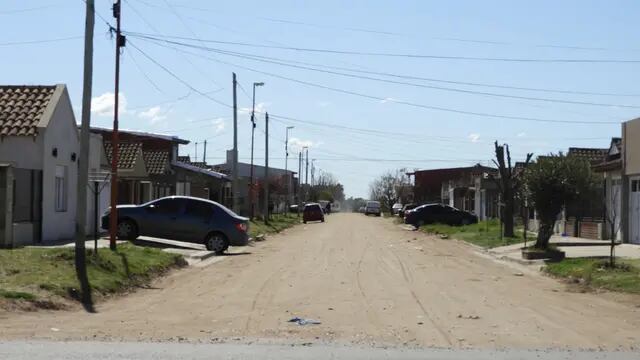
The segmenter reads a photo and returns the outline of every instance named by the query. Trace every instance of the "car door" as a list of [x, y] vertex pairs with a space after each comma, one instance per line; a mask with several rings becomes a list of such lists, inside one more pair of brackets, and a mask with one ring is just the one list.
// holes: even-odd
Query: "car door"
[[440, 215], [440, 223], [451, 225], [456, 225], [461, 222], [461, 218], [463, 214], [459, 211], [451, 206], [443, 205]]
[[181, 240], [196, 243], [201, 243], [207, 234], [213, 229], [214, 205], [205, 201], [191, 199], [187, 199], [185, 205], [185, 211], [179, 222], [179, 236]]
[[184, 209], [184, 200], [180, 198], [165, 198], [149, 204], [145, 207], [146, 214], [145, 218], [147, 219], [144, 224], [145, 232], [149, 235], [155, 237], [178, 240], [180, 231], [179, 220]]

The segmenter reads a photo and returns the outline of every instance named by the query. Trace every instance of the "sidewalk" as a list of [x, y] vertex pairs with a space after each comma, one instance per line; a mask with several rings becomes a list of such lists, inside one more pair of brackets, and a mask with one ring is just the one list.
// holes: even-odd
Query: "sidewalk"
[[[553, 235], [549, 242], [557, 245], [559, 249], [565, 252], [567, 258], [592, 257], [605, 257], [609, 256], [610, 244], [609, 240], [595, 240], [572, 237], [563, 237]], [[524, 246], [524, 243], [519, 243], [506, 246], [498, 247], [488, 250], [489, 253], [499, 258], [529, 264], [540, 263], [540, 260], [523, 260], [521, 254], [521, 250]], [[615, 253], [617, 257], [633, 259], [640, 259], [640, 246], [632, 244], [625, 244], [616, 245]], [[533, 237], [530, 242], [527, 242], [527, 246], [531, 245], [536, 241]]]

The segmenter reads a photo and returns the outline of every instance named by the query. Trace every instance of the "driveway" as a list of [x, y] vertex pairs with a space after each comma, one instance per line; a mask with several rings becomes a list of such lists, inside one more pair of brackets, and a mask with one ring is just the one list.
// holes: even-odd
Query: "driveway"
[[[145, 341], [179, 340], [212, 342], [225, 341], [272, 343], [343, 343], [382, 346], [513, 348], [631, 348], [640, 341], [640, 309], [636, 298], [609, 295], [568, 292], [565, 285], [532, 271], [515, 269], [513, 264], [496, 262], [493, 258], [482, 256], [467, 244], [403, 230], [387, 219], [368, 217], [358, 214], [334, 214], [327, 217], [327, 222], [298, 226], [253, 247], [250, 254], [228, 257], [213, 266], [192, 268], [171, 274], [148, 289], [98, 305], [98, 313], [90, 314], [80, 311], [0, 314], [0, 339], [83, 339]], [[321, 324], [301, 326], [287, 321], [294, 317], [317, 320]]]

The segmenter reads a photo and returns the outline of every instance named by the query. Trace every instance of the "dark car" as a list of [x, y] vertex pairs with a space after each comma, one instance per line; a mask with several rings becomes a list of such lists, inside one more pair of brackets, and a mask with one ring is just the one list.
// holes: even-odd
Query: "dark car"
[[[249, 219], [239, 216], [221, 204], [212, 201], [199, 198], [183, 196], [172, 196], [162, 198], [140, 205], [117, 205], [118, 219], [117, 236], [121, 239], [133, 240], [140, 236], [148, 236], [188, 242], [204, 244], [208, 250], [218, 253], [222, 253], [227, 250], [229, 246], [243, 246], [248, 244], [248, 233]], [[110, 214], [108, 210], [102, 218], [102, 229], [109, 229]]]
[[413, 209], [417, 207], [419, 205], [411, 203], [413, 204], [406, 204], [399, 210], [398, 215], [400, 218], [404, 217], [406, 212]]
[[436, 223], [440, 223], [450, 225], [468, 225], [473, 223], [477, 223], [478, 220], [476, 216], [468, 212], [457, 209], [448, 205], [436, 203], [422, 205], [405, 213], [405, 223], [419, 227], [425, 224]]
[[324, 213], [322, 208], [320, 204], [316, 203], [310, 203], [305, 205], [303, 212], [303, 223], [307, 223], [309, 221], [319, 221], [323, 222], [325, 221], [324, 217]]

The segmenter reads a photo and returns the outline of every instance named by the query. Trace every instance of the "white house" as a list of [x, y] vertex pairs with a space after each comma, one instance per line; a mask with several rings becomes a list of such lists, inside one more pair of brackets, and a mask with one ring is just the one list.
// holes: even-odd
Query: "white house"
[[65, 85], [43, 86], [32, 86], [0, 86], [0, 246], [8, 247], [73, 238], [75, 224], [77, 184], [77, 165], [79, 154], [79, 136], [68, 92]]
[[629, 243], [640, 244], [640, 118], [625, 122], [622, 126], [623, 146], [622, 156], [623, 168], [623, 197], [622, 195], [623, 219], [622, 217], [624, 239]]

